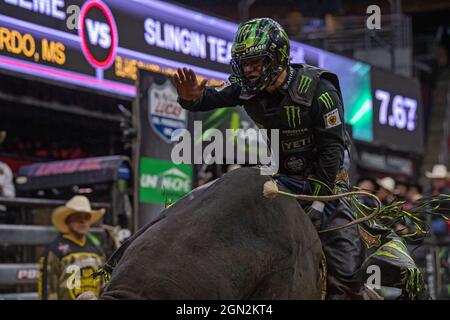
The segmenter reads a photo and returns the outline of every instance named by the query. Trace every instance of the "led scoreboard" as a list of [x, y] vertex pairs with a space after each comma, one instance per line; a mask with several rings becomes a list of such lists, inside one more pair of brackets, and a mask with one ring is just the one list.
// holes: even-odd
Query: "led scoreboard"
[[420, 85], [416, 79], [395, 75], [389, 72], [376, 68], [372, 68], [372, 84], [373, 106], [374, 111], [373, 120], [374, 142], [375, 144], [389, 147], [396, 150], [409, 152], [411, 151], [419, 154], [424, 152], [423, 113], [421, 105]]

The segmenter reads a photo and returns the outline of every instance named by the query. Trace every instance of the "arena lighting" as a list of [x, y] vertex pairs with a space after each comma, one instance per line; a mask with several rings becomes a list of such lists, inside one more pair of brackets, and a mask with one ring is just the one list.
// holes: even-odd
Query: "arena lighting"
[[364, 103], [357, 113], [355, 114], [349, 122], [349, 124], [353, 125], [357, 123], [362, 117], [372, 110], [372, 101], [369, 99], [364, 102]]
[[52, 80], [63, 82], [67, 82], [76, 85], [81, 85], [81, 82], [84, 87], [89, 87], [89, 88], [105, 90], [108, 87], [110, 92], [120, 93], [129, 96], [135, 96], [135, 86], [127, 85], [115, 82], [104, 80], [100, 81], [95, 78], [72, 72], [46, 66], [46, 67], [39, 65], [12, 58], [9, 58], [0, 56], [0, 67], [12, 71], [23, 73], [34, 76], [41, 76], [45, 73], [45, 78]]

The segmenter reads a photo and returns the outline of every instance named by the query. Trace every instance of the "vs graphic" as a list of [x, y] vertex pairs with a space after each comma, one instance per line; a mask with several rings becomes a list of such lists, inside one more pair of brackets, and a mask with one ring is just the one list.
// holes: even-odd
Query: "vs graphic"
[[[89, 42], [93, 45], [99, 45], [105, 49], [109, 48], [112, 44], [111, 29], [108, 23], [97, 21], [87, 18], [85, 20], [87, 33], [89, 38]], [[80, 20], [80, 16], [81, 8], [76, 5], [71, 5], [66, 9], [67, 16], [66, 25], [69, 30], [77, 30], [81, 27]]]
[[84, 4], [81, 8], [76, 5], [69, 6], [66, 11], [67, 12], [66, 27], [70, 30], [78, 30], [78, 34], [80, 38], [80, 44], [84, 55], [87, 61], [95, 68], [99, 70], [108, 68], [113, 62], [116, 48], [118, 44], [118, 35], [117, 28], [114, 17], [107, 5], [103, 2], [97, 0], [84, 2]]
[[99, 45], [105, 49], [109, 49], [112, 43], [111, 34], [111, 30], [110, 26], [106, 23], [90, 20], [92, 19], [86, 19], [86, 28], [89, 40], [92, 45]]

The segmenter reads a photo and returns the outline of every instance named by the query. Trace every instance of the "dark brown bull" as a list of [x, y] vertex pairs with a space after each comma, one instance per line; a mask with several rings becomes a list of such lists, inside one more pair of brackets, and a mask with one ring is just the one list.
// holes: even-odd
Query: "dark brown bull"
[[252, 168], [242, 168], [229, 173], [209, 186], [194, 192], [162, 212], [164, 218], [153, 224], [144, 231], [127, 247], [114, 270], [110, 282], [99, 299], [320, 299], [322, 294], [321, 243], [312, 224], [296, 200], [282, 197], [267, 200], [262, 193], [264, 184], [270, 178], [259, 174], [259, 170]]

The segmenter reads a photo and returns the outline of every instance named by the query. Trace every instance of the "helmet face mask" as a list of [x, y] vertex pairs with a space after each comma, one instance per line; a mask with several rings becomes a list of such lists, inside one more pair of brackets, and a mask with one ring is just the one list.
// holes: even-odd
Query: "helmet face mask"
[[[238, 30], [232, 49], [232, 56], [231, 63], [233, 71], [244, 91], [248, 94], [255, 94], [271, 85], [276, 81], [283, 70], [288, 66], [289, 58], [289, 41], [287, 35], [280, 25], [272, 19], [266, 18], [260, 18], [251, 20], [241, 25]], [[247, 66], [257, 63], [259, 57], [262, 64], [260, 68], [259, 78], [255, 78], [257, 71]]]
[[[271, 75], [273, 74], [271, 66], [273, 62], [272, 56], [265, 54], [264, 55], [248, 57], [241, 59], [233, 60], [233, 71], [239, 78], [242, 86], [246, 88], [247, 93], [256, 93], [257, 91], [264, 90], [272, 82]], [[247, 69], [250, 69], [254, 72], [247, 72]], [[257, 60], [255, 59], [260, 58]]]

